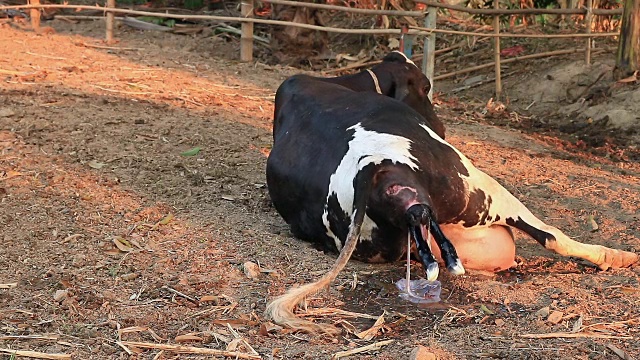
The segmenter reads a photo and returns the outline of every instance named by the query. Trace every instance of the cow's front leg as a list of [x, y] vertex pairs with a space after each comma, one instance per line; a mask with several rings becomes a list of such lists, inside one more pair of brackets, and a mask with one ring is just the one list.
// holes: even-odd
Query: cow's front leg
[[456, 251], [454, 246], [449, 239], [445, 236], [440, 227], [433, 218], [433, 216], [430, 217], [429, 226], [430, 230], [433, 235], [436, 242], [441, 251], [441, 254], [449, 272], [455, 275], [461, 275], [465, 273], [465, 270]]

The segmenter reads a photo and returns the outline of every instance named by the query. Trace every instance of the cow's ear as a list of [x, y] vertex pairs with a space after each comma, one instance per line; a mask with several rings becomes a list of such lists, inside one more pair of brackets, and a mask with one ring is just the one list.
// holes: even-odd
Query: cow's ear
[[404, 64], [407, 62], [407, 58], [402, 54], [398, 51], [392, 51], [384, 57], [382, 61], [384, 62], [388, 62]]

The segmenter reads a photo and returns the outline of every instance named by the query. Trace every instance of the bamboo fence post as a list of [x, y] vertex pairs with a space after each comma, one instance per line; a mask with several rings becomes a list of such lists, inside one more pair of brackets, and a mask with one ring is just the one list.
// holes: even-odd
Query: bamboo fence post
[[[34, 31], [38, 34], [40, 33], [40, 8], [32, 8], [30, 11], [31, 24]], [[29, 4], [34, 5], [40, 5], [40, 0], [29, 0]]]
[[[251, 22], [243, 22], [241, 25], [241, 51], [240, 55], [241, 61], [248, 62], [253, 60], [253, 36], [254, 24]], [[249, 18], [253, 17], [254, 8], [254, 4], [253, 0], [241, 0], [241, 15], [245, 18]]]
[[[494, 51], [495, 73], [495, 93], [496, 101], [501, 101], [502, 86], [501, 79], [500, 56], [500, 38], [495, 36], [494, 41]], [[500, 30], [500, 20], [499, 15], [494, 15], [493, 24], [495, 35], [499, 34]], [[494, 0], [494, 8], [497, 12], [499, 9], [499, 0]]]
[[[114, 42], [113, 33], [115, 19], [115, 15], [113, 12], [107, 11], [106, 14], [106, 40], [107, 44], [111, 44]], [[116, 0], [107, 0], [106, 3], [106, 7], [112, 9], [116, 7]]]
[[[585, 17], [586, 33], [591, 35], [592, 27], [592, 21], [593, 17], [592, 14], [593, 0], [585, 0], [586, 4], [587, 12]], [[587, 37], [586, 45], [585, 58], [585, 63], [590, 66], [591, 63], [591, 53], [592, 41], [591, 37]]]
[[[431, 88], [428, 95], [429, 100], [432, 101], [434, 82], [435, 54], [435, 49], [436, 33], [432, 32], [426, 36], [424, 40], [422, 70], [431, 83]], [[424, 28], [436, 29], [436, 20], [438, 8], [430, 5], [427, 9], [428, 13], [424, 21]]]

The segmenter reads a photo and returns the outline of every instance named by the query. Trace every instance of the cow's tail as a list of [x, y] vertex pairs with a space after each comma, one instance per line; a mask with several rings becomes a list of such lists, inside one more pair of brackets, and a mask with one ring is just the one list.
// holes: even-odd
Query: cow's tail
[[293, 309], [307, 297], [330, 285], [336, 278], [341, 270], [345, 267], [357, 245], [359, 239], [366, 210], [366, 203], [370, 193], [373, 176], [374, 166], [370, 165], [360, 171], [354, 181], [355, 192], [352, 217], [346, 241], [337, 259], [331, 269], [323, 276], [315, 282], [288, 290], [285, 294], [275, 299], [268, 304], [265, 311], [265, 315], [277, 324], [296, 330], [311, 333], [324, 333], [332, 335], [339, 333], [337, 328], [328, 324], [320, 324], [299, 318], [293, 313]]

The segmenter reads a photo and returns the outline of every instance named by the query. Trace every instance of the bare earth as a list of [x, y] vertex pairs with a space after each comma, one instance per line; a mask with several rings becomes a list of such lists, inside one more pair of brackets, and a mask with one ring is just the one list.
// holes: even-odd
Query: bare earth
[[[58, 21], [51, 23], [58, 32], [42, 36], [9, 27], [0, 28], [0, 284], [0, 348], [72, 354], [74, 359], [177, 358], [175, 353], [126, 345], [133, 355], [127, 354], [117, 341], [177, 344], [250, 353], [252, 347], [264, 359], [328, 359], [335, 353], [386, 340], [394, 340], [379, 350], [352, 356], [361, 359], [407, 359], [412, 348], [423, 344], [441, 359], [615, 359], [614, 348], [640, 359], [640, 267], [602, 272], [585, 262], [557, 257], [527, 238], [518, 238], [518, 269], [490, 277], [470, 275], [455, 278], [443, 274], [443, 303], [421, 308], [400, 299], [393, 283], [403, 276], [403, 264], [373, 265], [351, 262], [330, 290], [309, 301], [309, 313], [325, 307], [384, 317], [386, 326], [369, 341], [353, 335], [372, 326], [374, 319], [335, 314], [322, 318], [346, 329], [337, 340], [271, 329], [262, 315], [267, 301], [293, 285], [317, 278], [335, 259], [294, 238], [270, 204], [264, 178], [265, 156], [271, 144], [270, 128], [275, 88], [297, 69], [236, 62], [237, 45], [218, 38], [200, 38], [120, 29], [118, 47], [134, 48], [124, 51], [87, 47], [101, 42], [103, 27], [101, 22], [72, 25]], [[447, 124], [449, 141], [510, 190], [536, 214], [578, 240], [640, 252], [640, 164], [578, 151], [552, 135], [527, 134], [512, 128], [489, 125], [472, 110], [443, 98], [437, 111]], [[255, 279], [245, 277], [243, 264], [249, 260], [265, 270]], [[195, 156], [180, 155], [196, 147], [202, 148]], [[549, 339], [531, 338], [525, 334], [549, 334]], [[208, 358], [204, 355], [178, 355], [182, 358]], [[575, 338], [560, 338], [556, 333], [572, 333]], [[600, 229], [592, 232], [591, 215]]]

